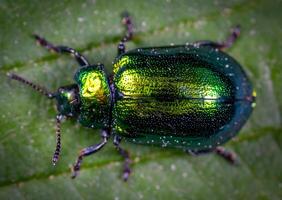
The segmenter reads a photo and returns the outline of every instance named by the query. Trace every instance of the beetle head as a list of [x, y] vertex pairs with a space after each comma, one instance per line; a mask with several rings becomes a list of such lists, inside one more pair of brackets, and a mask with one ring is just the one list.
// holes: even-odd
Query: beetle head
[[79, 91], [78, 87], [76, 84], [72, 84], [67, 86], [59, 87], [56, 93], [55, 92], [55, 97], [57, 101], [57, 109], [60, 115], [62, 115], [68, 117], [76, 117], [79, 112], [80, 108]]

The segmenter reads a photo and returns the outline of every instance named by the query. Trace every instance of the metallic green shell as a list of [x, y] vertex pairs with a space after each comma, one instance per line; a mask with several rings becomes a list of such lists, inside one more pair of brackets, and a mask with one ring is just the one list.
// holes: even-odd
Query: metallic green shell
[[109, 126], [111, 113], [110, 112], [111, 99], [111, 95], [109, 87], [106, 76], [104, 72], [101, 68], [101, 66], [88, 66], [79, 69], [76, 73], [74, 78], [77, 83], [79, 87], [80, 105], [81, 103], [80, 109], [79, 122], [83, 125], [88, 127], [97, 128], [104, 128]]
[[227, 141], [236, 134], [246, 121], [252, 110], [251, 101], [247, 99], [252, 96], [252, 88], [245, 74], [238, 63], [232, 58], [224, 53], [208, 47], [180, 46], [170, 47], [148, 48], [137, 49], [127, 52], [116, 59], [114, 66], [115, 101], [113, 111], [113, 132], [124, 137], [130, 141], [143, 144], [153, 144], [163, 146], [177, 147], [194, 150], [205, 150], [219, 145]]

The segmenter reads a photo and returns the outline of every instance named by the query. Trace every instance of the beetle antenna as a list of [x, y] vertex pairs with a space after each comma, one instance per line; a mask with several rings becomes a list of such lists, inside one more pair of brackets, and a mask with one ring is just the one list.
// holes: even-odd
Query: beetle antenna
[[31, 82], [32, 81], [27, 80], [24, 78], [20, 76], [13, 73], [8, 73], [7, 76], [11, 79], [16, 80], [20, 82], [29, 86], [35, 90], [51, 99], [55, 97], [55, 94], [50, 92], [45, 88], [36, 84]]
[[62, 115], [57, 115], [56, 118], [56, 146], [55, 151], [53, 155], [53, 160], [52, 158], [53, 165], [57, 165], [56, 164], [59, 158], [61, 150], [61, 123], [64, 116]]

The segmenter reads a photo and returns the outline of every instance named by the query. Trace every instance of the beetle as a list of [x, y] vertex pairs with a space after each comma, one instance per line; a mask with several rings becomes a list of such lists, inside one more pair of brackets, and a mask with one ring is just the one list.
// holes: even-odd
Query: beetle
[[74, 76], [75, 84], [59, 87], [56, 92], [52, 92], [14, 73], [7, 74], [10, 78], [30, 86], [37, 91], [51, 99], [56, 99], [58, 113], [56, 119], [56, 146], [52, 161], [55, 166], [59, 158], [61, 149], [61, 123], [64, 118], [75, 118], [83, 126], [95, 129], [101, 129], [101, 142], [88, 147], [81, 150], [73, 167], [73, 178], [78, 175], [83, 158], [101, 150], [107, 142], [110, 136], [114, 137], [114, 144], [120, 155], [125, 159], [123, 169], [123, 178], [126, 182], [131, 172], [130, 167], [131, 160], [128, 151], [121, 147], [120, 143], [123, 137], [127, 141], [139, 144], [149, 144], [164, 147], [180, 148], [192, 154], [198, 154], [206, 152], [215, 152], [234, 164], [237, 159], [234, 153], [227, 150], [220, 146], [228, 141], [236, 135], [249, 117], [255, 104], [255, 93], [247, 76], [239, 63], [221, 50], [231, 47], [240, 34], [239, 26], [234, 27], [231, 33], [224, 42], [216, 42], [204, 40], [185, 45], [141, 48], [126, 51], [125, 44], [133, 38], [133, 24], [131, 18], [126, 12], [123, 16], [122, 21], [126, 28], [126, 33], [117, 46], [118, 53], [113, 65], [113, 72], [110, 76], [106, 75], [103, 64], [91, 65], [85, 57], [73, 48], [54, 45], [39, 35], [33, 35], [37, 42], [43, 47], [49, 50], [60, 54], [65, 53], [73, 55], [80, 66]]

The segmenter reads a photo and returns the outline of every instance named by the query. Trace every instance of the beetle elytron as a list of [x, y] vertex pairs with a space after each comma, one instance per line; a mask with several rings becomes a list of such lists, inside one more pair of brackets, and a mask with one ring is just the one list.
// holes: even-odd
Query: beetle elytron
[[114, 63], [113, 74], [109, 76], [105, 74], [103, 64], [91, 65], [85, 57], [72, 48], [54, 45], [38, 35], [33, 35], [38, 43], [49, 50], [59, 53], [69, 53], [75, 57], [80, 66], [74, 76], [75, 84], [62, 87], [53, 93], [13, 73], [8, 74], [10, 78], [19, 81], [32, 87], [49, 98], [57, 100], [57, 106], [58, 114], [56, 118], [56, 128], [57, 143], [53, 158], [53, 165], [57, 162], [61, 151], [60, 124], [64, 118], [76, 118], [82, 125], [90, 128], [101, 129], [101, 142], [81, 150], [77, 160], [73, 167], [73, 178], [77, 175], [84, 157], [99, 151], [107, 142], [110, 136], [114, 135], [114, 144], [118, 151], [125, 159], [123, 171], [123, 179], [127, 180], [130, 174], [130, 160], [129, 153], [119, 146], [123, 137], [128, 141], [140, 144], [151, 144], [163, 147], [173, 147], [183, 149], [193, 154], [204, 152], [215, 152], [231, 162], [235, 162], [235, 154], [219, 146], [226, 142], [236, 135], [250, 115], [254, 104], [255, 96], [251, 84], [241, 66], [231, 57], [220, 50], [230, 47], [239, 35], [240, 31], [238, 26], [232, 29], [232, 32], [225, 42], [200, 41], [190, 44], [175, 46], [140, 48], [129, 51], [125, 51], [125, 43], [133, 38], [133, 27], [131, 17], [125, 13], [122, 20], [127, 32], [118, 45], [118, 55]]

